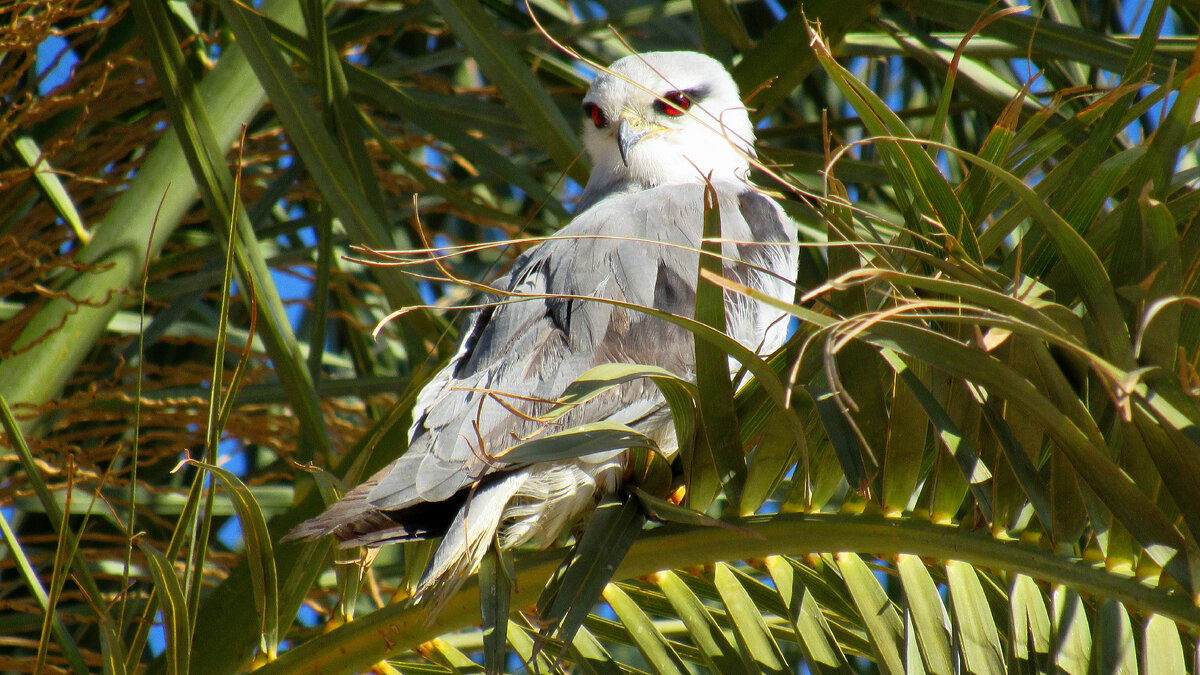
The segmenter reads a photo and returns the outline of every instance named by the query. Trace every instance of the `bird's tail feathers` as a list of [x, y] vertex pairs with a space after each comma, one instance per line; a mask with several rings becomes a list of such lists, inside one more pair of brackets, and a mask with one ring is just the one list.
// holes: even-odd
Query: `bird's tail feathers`
[[425, 621], [432, 621], [445, 603], [461, 586], [467, 577], [476, 570], [496, 535], [509, 500], [517, 493], [528, 478], [528, 474], [522, 470], [481, 488], [468, 498], [466, 505], [461, 509], [444, 536], [415, 593], [416, 602], [430, 608]]
[[341, 500], [331, 505], [320, 515], [302, 522], [280, 540], [281, 543], [298, 540], [311, 541], [332, 533], [346, 547], [357, 545], [377, 545], [384, 542], [405, 539], [406, 532], [384, 513], [372, 506], [367, 500], [372, 483], [364, 483], [345, 495]]

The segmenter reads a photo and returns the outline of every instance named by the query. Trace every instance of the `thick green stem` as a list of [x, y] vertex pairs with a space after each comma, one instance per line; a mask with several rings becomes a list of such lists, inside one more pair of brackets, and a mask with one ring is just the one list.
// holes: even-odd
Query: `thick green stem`
[[[745, 518], [733, 523], [762, 537], [722, 528], [666, 526], [644, 533], [619, 567], [613, 579], [633, 578], [665, 569], [684, 568], [716, 561], [757, 558], [775, 554], [794, 555], [849, 551], [885, 556], [907, 553], [929, 558], [962, 561], [984, 568], [1002, 569], [1122, 602], [1128, 607], [1162, 615], [1184, 625], [1200, 628], [1200, 610], [1183, 594], [1153, 588], [1135, 579], [1112, 574], [1101, 568], [1056, 556], [1051, 552], [1015, 541], [1003, 541], [958, 527], [936, 525], [923, 521], [854, 515], [817, 515], [789, 514]], [[400, 604], [388, 606], [302, 644], [255, 672], [259, 675], [289, 675], [308, 672], [327, 675], [360, 671], [428, 640], [479, 622], [478, 588], [473, 581], [446, 602], [433, 622], [427, 621], [425, 608]], [[533, 603], [561, 554], [530, 555], [520, 561], [511, 607], [523, 607]]]

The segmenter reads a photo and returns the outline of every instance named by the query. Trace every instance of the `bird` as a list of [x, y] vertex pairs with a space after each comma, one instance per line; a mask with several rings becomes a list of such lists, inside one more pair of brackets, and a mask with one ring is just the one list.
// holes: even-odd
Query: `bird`
[[[793, 301], [798, 263], [795, 226], [776, 201], [749, 182], [755, 132], [734, 80], [719, 61], [694, 51], [637, 53], [617, 60], [593, 79], [581, 107], [583, 142], [594, 165], [569, 224], [517, 258], [509, 273], [491, 284], [498, 292], [466, 319], [455, 355], [417, 395], [407, 451], [318, 515], [298, 525], [285, 539], [311, 540], [333, 534], [343, 548], [442, 538], [414, 594], [417, 602], [447, 598], [479, 565], [490, 546], [548, 548], [607, 496], [620, 489], [629, 451], [618, 447], [575, 458], [516, 465], [496, 459], [507, 449], [547, 428], [542, 416], [575, 380], [598, 364], [629, 363], [660, 367], [695, 381], [694, 340], [689, 330], [613, 302], [590, 302], [594, 298], [649, 307], [683, 317], [693, 317], [707, 184], [715, 191], [721, 214], [724, 275], [778, 300]], [[564, 428], [600, 421], [622, 422], [651, 438], [668, 457], [679, 449], [669, 408], [655, 385], [645, 378], [624, 383], [570, 410], [555, 423]], [[787, 337], [787, 318], [782, 311], [738, 293], [726, 292], [726, 333], [762, 356], [776, 350]]]

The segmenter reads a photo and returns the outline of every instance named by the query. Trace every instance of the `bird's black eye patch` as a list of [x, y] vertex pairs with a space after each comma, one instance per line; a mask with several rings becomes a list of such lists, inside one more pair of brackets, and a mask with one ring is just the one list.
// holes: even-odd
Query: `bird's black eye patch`
[[599, 129], [608, 126], [608, 121], [604, 113], [597, 104], [590, 102], [585, 102], [582, 107], [583, 114], [591, 120], [595, 127]]

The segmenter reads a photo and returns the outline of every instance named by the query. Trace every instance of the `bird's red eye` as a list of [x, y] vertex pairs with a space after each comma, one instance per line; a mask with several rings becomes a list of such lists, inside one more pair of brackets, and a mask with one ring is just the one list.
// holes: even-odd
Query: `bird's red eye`
[[594, 103], [588, 102], [583, 105], [583, 113], [590, 118], [596, 128], [604, 128], [608, 123], [603, 111]]
[[672, 117], [681, 115], [691, 107], [692, 103], [691, 99], [682, 91], [671, 91], [664, 94], [659, 104], [660, 111]]

